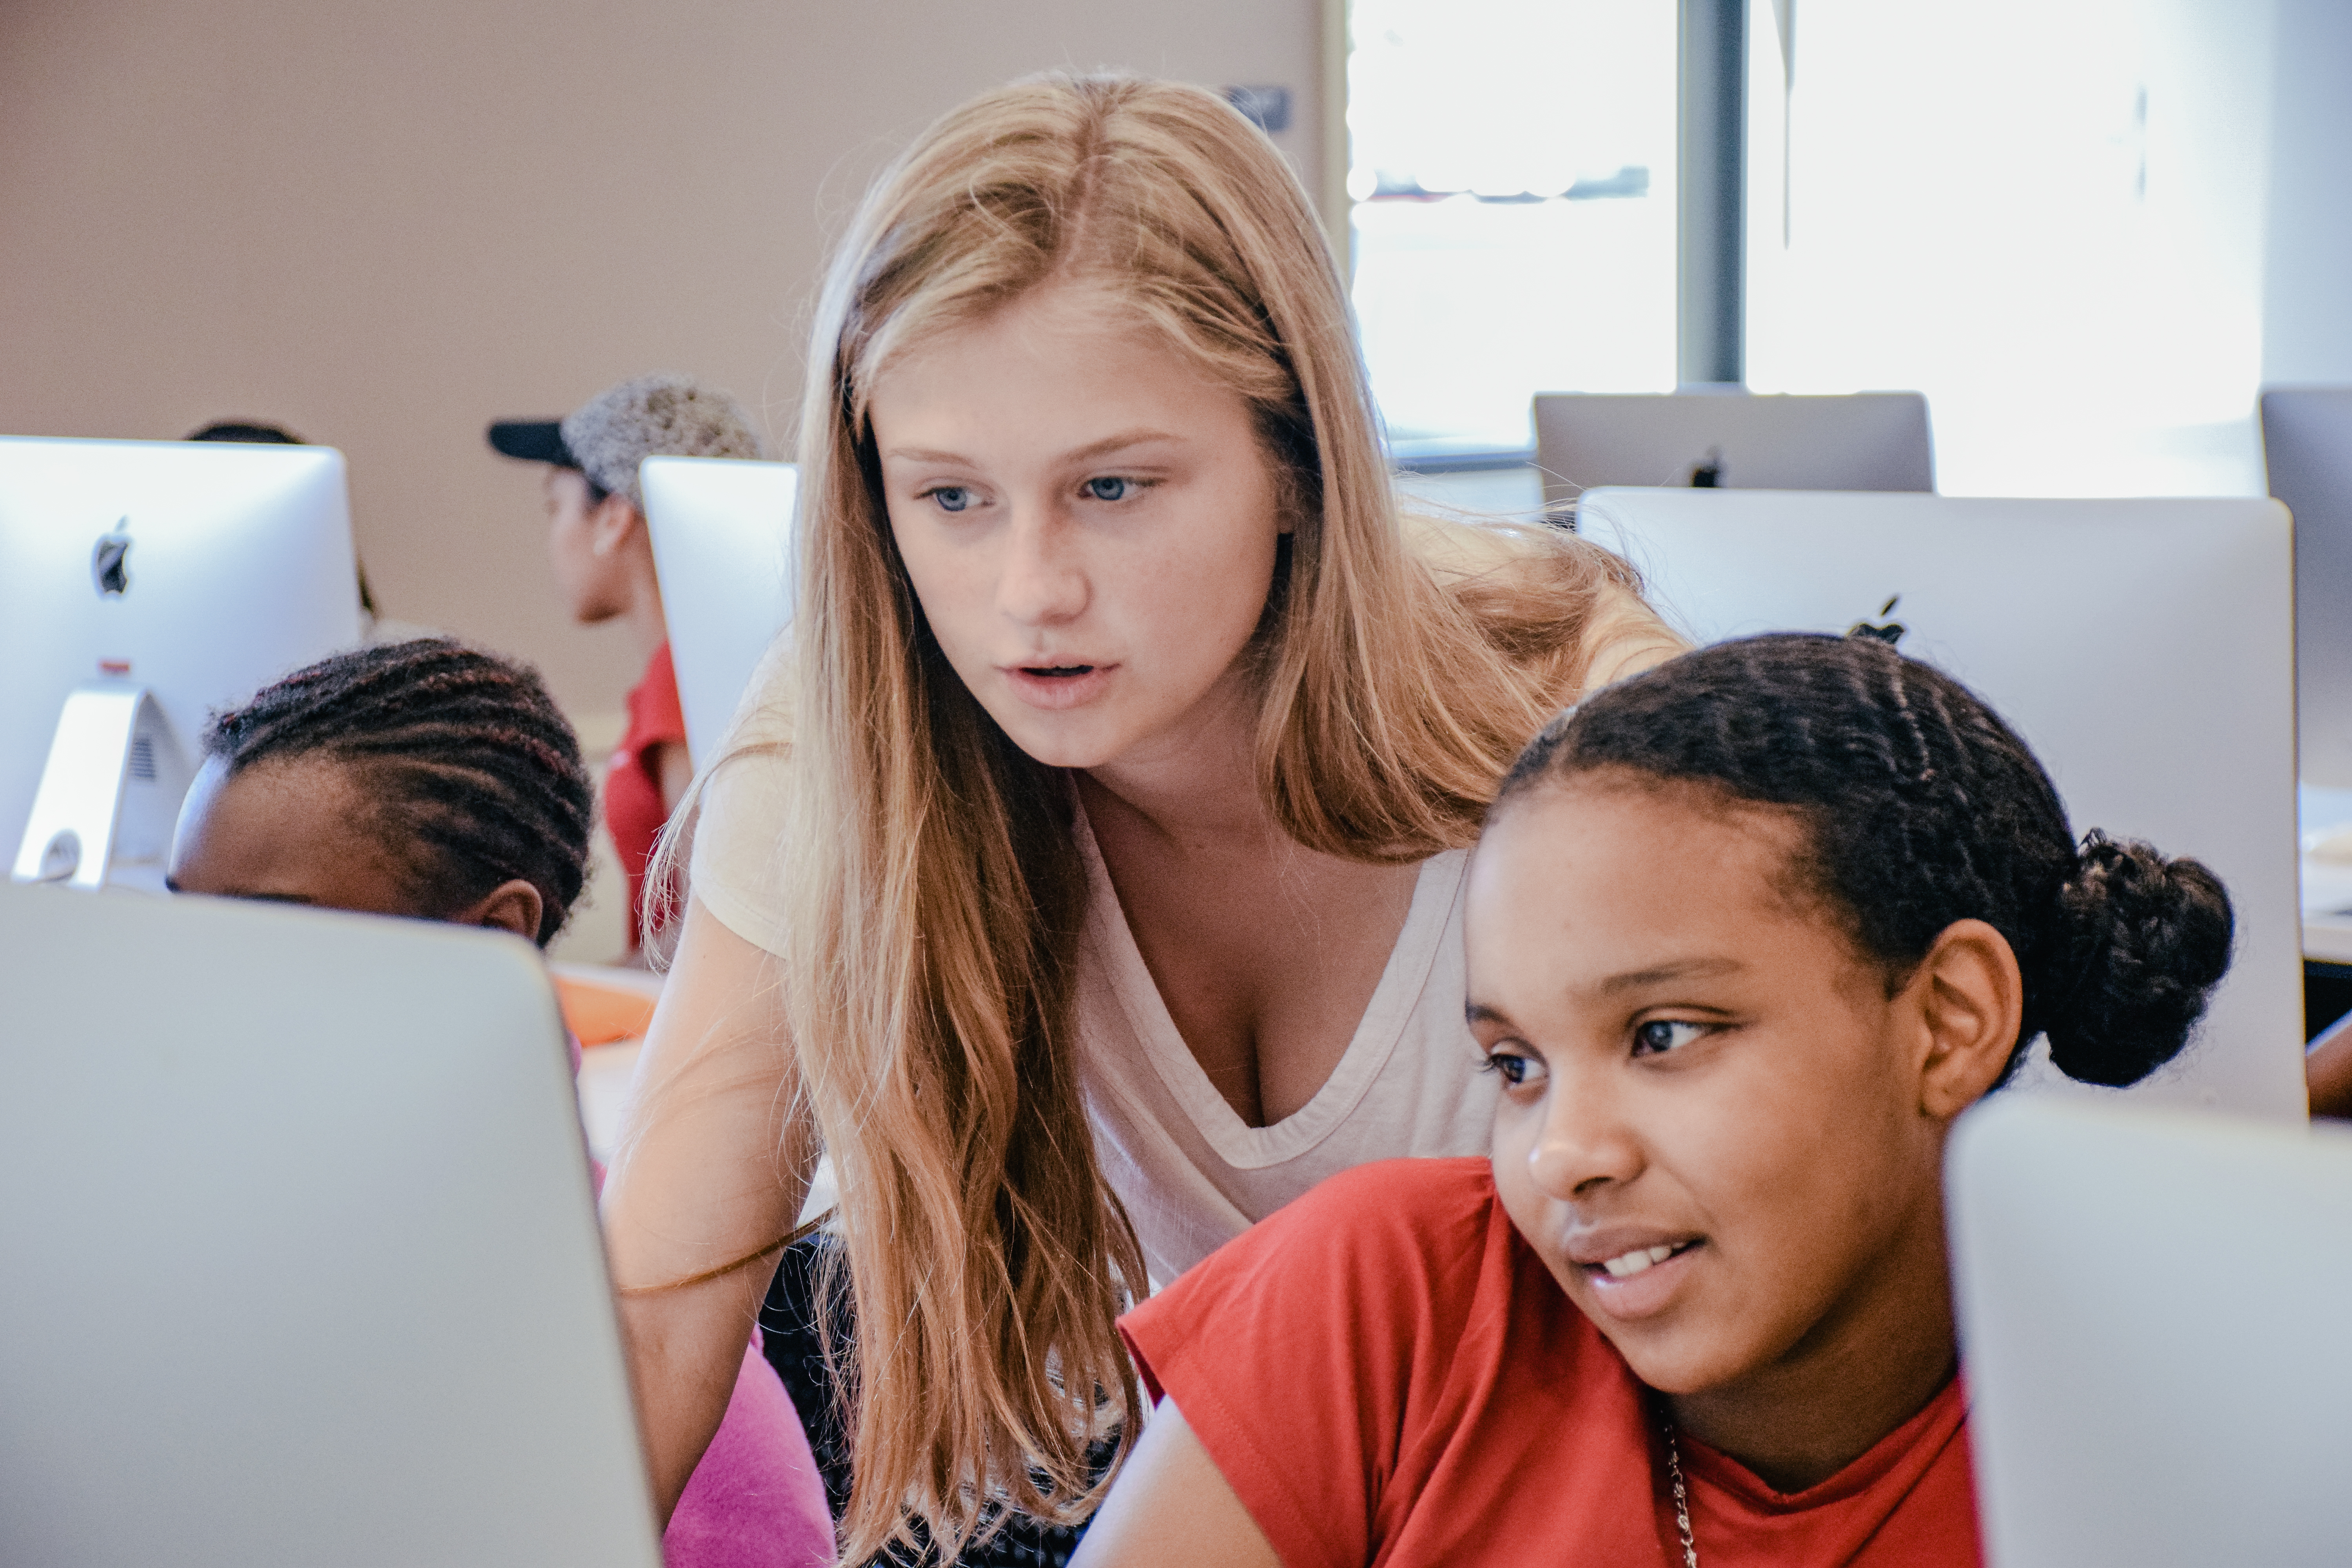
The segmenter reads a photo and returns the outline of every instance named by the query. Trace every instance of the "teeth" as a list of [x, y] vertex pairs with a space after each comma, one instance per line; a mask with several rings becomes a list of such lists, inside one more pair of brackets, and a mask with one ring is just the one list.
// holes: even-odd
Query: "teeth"
[[1640, 1273], [1673, 1256], [1675, 1249], [1671, 1245], [1662, 1245], [1644, 1249], [1635, 1249], [1606, 1260], [1602, 1266], [1612, 1278], [1627, 1278]]

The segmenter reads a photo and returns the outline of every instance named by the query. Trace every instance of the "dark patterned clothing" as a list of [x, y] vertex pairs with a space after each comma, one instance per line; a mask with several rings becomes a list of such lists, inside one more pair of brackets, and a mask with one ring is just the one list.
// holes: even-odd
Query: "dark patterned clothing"
[[[839, 1391], [819, 1343], [815, 1309], [820, 1267], [831, 1239], [818, 1235], [796, 1244], [784, 1254], [759, 1318], [764, 1349], [808, 1429], [809, 1440], [836, 1521], [846, 1508], [851, 1486], [852, 1460]], [[1085, 1531], [1085, 1526], [1057, 1527], [1018, 1514], [987, 1541], [968, 1546], [956, 1560], [955, 1568], [1066, 1568]], [[1108, 1468], [1118, 1452], [1115, 1439], [1097, 1446], [1090, 1456], [1098, 1475]], [[899, 1568], [888, 1559], [878, 1559], [868, 1568]], [[836, 1321], [849, 1321], [845, 1310]]]

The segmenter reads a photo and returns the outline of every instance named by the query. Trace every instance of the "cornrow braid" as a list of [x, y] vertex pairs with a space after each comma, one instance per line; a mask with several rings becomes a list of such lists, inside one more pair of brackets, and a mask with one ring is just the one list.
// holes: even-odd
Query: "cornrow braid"
[[444, 911], [460, 909], [511, 879], [528, 880], [541, 896], [542, 912], [537, 940], [542, 947], [559, 931], [586, 882], [594, 798], [574, 734], [534, 670], [443, 638], [424, 638], [340, 654], [287, 676], [235, 710], [215, 714], [201, 742], [205, 754], [223, 760], [232, 774], [262, 762], [323, 754], [353, 768], [406, 863], [419, 900]]
[[2025, 742], [1965, 686], [1872, 638], [1778, 634], [1727, 642], [1685, 654], [1589, 700], [1548, 725], [1508, 773], [1490, 815], [1544, 783], [1610, 767], [1712, 787], [1738, 800], [1790, 808], [1804, 821], [1811, 845], [1801, 870], [1849, 920], [1859, 948], [1893, 972], [1906, 974], [1953, 921], [1974, 917], [1992, 925], [2011, 946], [2023, 974], [2023, 1017], [2009, 1073], [2038, 1036], [2047, 1035], [2053, 1064], [2074, 1079], [2115, 1087], [2137, 1081], [2179, 1053], [2230, 962], [2234, 921], [2227, 890], [2205, 865], [2090, 832], [2077, 846], [2056, 789]]

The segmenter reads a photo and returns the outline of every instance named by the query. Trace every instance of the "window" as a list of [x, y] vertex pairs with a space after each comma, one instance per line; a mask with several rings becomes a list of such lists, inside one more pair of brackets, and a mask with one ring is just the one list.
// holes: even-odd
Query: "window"
[[[2210, 0], [1748, 0], [1745, 379], [1758, 392], [1922, 391], [1930, 400], [1939, 489], [1963, 494], [2261, 494], [2264, 487], [2252, 406], [2262, 377], [2273, 8]], [[1407, 462], [1528, 447], [1529, 399], [1538, 390], [1668, 392], [1675, 378], [1677, 0], [1346, 0], [1354, 295], [1371, 378], [1398, 457]]]
[[1675, 377], [1676, 5], [1674, 0], [1350, 0], [1348, 115], [1355, 304], [1372, 383], [1398, 456], [1408, 460], [1528, 448], [1530, 397], [1538, 391], [1671, 391]]
[[2261, 374], [2263, 249], [2271, 33], [2267, 9], [2217, 0], [1980, 0], [1966, 6], [1899, 0], [1801, 0], [1792, 59], [1783, 54], [1773, 6], [1759, 2], [1749, 20], [1748, 382], [1758, 392], [1916, 388], [1929, 397], [1940, 490], [1969, 495], [2263, 494], [2260, 448], [2251, 416]]

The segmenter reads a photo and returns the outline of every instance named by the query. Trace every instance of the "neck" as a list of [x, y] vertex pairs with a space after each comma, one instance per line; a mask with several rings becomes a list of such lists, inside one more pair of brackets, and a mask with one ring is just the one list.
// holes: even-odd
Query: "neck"
[[642, 659], [648, 659], [667, 639], [666, 616], [649, 545], [630, 557], [630, 598], [620, 617], [630, 630]]
[[1079, 774], [1081, 794], [1091, 815], [1124, 812], [1181, 848], [1251, 852], [1284, 837], [1264, 803], [1255, 780], [1255, 698], [1240, 670], [1230, 671], [1180, 723], [1120, 757]]
[[1817, 1324], [1784, 1356], [1735, 1383], [1668, 1399], [1674, 1419], [1683, 1430], [1744, 1465], [1777, 1490], [1789, 1494], [1817, 1486], [1859, 1458], [1931, 1400], [1956, 1373], [1956, 1344], [1939, 1194], [1924, 1215], [1864, 1271], [1870, 1287]]

